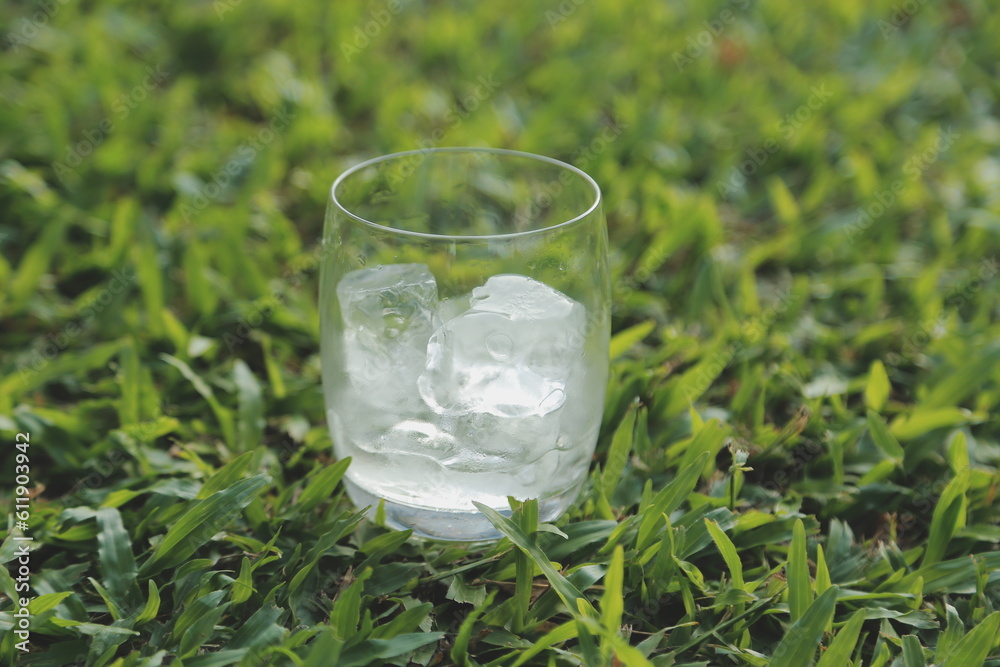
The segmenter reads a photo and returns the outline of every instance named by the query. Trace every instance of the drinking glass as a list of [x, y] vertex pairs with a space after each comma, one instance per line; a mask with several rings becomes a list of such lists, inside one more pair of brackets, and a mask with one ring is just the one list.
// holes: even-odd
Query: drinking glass
[[538, 500], [540, 521], [554, 520], [575, 500], [587, 474], [599, 430], [608, 370], [610, 292], [607, 235], [598, 184], [580, 169], [553, 159], [510, 150], [471, 148], [437, 148], [393, 154], [364, 162], [347, 170], [333, 184], [325, 224], [320, 300], [322, 365], [326, 412], [337, 458], [352, 457], [344, 481], [354, 504], [383, 514], [386, 525], [433, 539], [475, 541], [500, 537], [490, 522], [473, 506], [473, 500], [510, 515], [509, 497]]

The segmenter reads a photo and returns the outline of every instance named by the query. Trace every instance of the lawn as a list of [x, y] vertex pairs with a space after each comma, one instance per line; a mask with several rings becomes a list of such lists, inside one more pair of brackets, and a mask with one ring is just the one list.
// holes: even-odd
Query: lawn
[[[0, 508], [8, 516], [0, 549], [0, 661], [10, 665], [152, 667], [436, 665], [886, 667], [1000, 667], [1000, 15], [984, 0], [637, 2], [547, 0], [534, 4], [383, 0], [373, 2], [17, 0], [0, 5]], [[330, 183], [359, 160], [411, 148], [463, 144], [518, 149], [563, 159], [587, 171], [602, 185], [612, 250], [612, 362], [600, 440], [581, 499], [553, 525], [539, 525], [530, 500], [496, 523], [507, 537], [488, 546], [419, 541], [364, 519], [346, 498], [323, 415], [317, 300], [319, 243]]]

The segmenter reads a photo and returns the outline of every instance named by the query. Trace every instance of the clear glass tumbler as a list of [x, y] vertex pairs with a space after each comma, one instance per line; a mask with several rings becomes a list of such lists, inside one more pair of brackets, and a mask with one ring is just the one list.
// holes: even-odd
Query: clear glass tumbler
[[386, 524], [429, 538], [473, 541], [500, 536], [471, 502], [478, 501], [509, 515], [508, 497], [539, 499], [540, 519], [547, 522], [561, 515], [576, 497], [586, 477], [599, 429], [608, 370], [610, 292], [606, 227], [598, 184], [581, 170], [553, 159], [514, 151], [473, 148], [441, 148], [393, 154], [358, 164], [334, 182], [326, 220], [320, 297], [323, 379], [327, 415], [337, 458], [352, 457], [345, 479], [350, 497], [359, 507], [384, 505]]

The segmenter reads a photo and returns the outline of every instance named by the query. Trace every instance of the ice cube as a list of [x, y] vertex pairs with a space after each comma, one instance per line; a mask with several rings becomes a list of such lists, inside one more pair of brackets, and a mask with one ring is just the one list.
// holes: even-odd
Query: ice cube
[[376, 496], [397, 502], [419, 506], [440, 503], [443, 489], [447, 488], [446, 470], [437, 463], [424, 457], [401, 454], [386, 456], [360, 451], [352, 453], [352, 459], [347, 475], [350, 481]]
[[[437, 313], [437, 288], [435, 280], [427, 266], [420, 264], [395, 264], [357, 270], [346, 274], [336, 286], [344, 325], [344, 354], [347, 372], [355, 388], [380, 394], [370, 396], [375, 404], [391, 405], [394, 400], [410, 398], [419, 401], [415, 387], [416, 378], [424, 368], [427, 342], [431, 334], [441, 323]], [[402, 390], [407, 396], [398, 395]]]
[[459, 445], [454, 436], [443, 430], [436, 424], [427, 421], [415, 420], [402, 421], [389, 430], [378, 442], [375, 451], [382, 454], [402, 454], [413, 455], [431, 459], [440, 463], [456, 456]]
[[439, 304], [438, 312], [442, 322], [446, 322], [469, 309], [471, 295], [467, 294], [442, 299]]
[[485, 413], [474, 412], [454, 417], [441, 416], [442, 425], [455, 437], [457, 448], [452, 456], [442, 461], [443, 465], [452, 470], [466, 472], [499, 472], [513, 470], [532, 463], [556, 447], [560, 433], [559, 412], [539, 416], [533, 415], [514, 420]]
[[353, 446], [371, 454], [396, 456], [403, 455], [432, 460], [444, 468], [458, 472], [500, 472], [519, 468], [533, 462], [555, 447], [560, 434], [560, 427], [557, 415], [525, 417], [512, 424], [510, 419], [482, 413], [472, 413], [456, 417], [447, 417], [431, 414], [428, 419], [405, 419], [386, 428], [379, 425], [376, 415], [372, 414], [373, 421], [352, 419], [346, 427], [342, 427], [343, 435]]
[[[332, 430], [335, 443], [345, 450], [341, 456], [350, 455], [347, 448], [355, 448], [371, 453], [379, 453], [383, 450], [385, 440], [399, 422], [418, 415], [419, 410], [412, 408], [395, 411], [388, 405], [379, 405], [378, 401], [393, 391], [404, 394], [394, 386], [390, 391], [370, 392], [351, 392], [338, 397], [336, 410], [331, 410], [331, 421], [337, 427]], [[420, 401], [425, 413], [431, 412]], [[399, 396], [394, 396], [393, 400], [399, 400]], [[415, 388], [409, 392], [415, 393]]]
[[482, 412], [501, 417], [523, 417], [546, 414], [558, 409], [566, 401], [566, 384], [583, 351], [578, 343], [584, 340], [585, 310], [582, 305], [556, 290], [526, 276], [503, 274], [489, 278], [486, 284], [473, 290], [469, 309], [446, 322], [432, 334], [428, 342], [426, 367], [417, 381], [420, 393], [427, 405], [439, 414], [452, 415]]

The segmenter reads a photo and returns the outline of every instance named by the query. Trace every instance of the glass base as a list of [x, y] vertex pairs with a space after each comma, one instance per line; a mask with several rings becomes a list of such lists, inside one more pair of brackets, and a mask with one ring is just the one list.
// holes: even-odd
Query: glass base
[[[475, 510], [465, 511], [438, 510], [401, 504], [394, 501], [384, 500], [385, 526], [398, 530], [412, 529], [414, 536], [430, 539], [448, 541], [476, 542], [497, 540], [502, 536], [484, 515]], [[562, 515], [577, 497], [582, 487], [582, 481], [555, 496], [539, 500], [539, 522], [551, 521]], [[359, 507], [371, 506], [368, 512], [369, 519], [373, 519], [381, 498], [363, 489], [345, 477], [343, 482], [352, 501]], [[505, 516], [511, 516], [510, 508], [494, 508]]]

